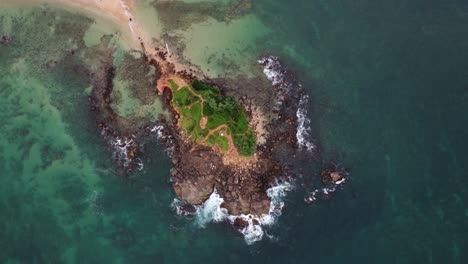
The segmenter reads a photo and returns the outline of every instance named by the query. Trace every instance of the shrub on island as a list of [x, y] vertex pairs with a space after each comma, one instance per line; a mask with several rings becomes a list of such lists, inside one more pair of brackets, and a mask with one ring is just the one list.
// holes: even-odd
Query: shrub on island
[[[229, 150], [229, 142], [227, 137], [232, 137], [234, 145], [240, 155], [249, 156], [255, 153], [256, 140], [255, 135], [248, 125], [247, 115], [243, 107], [235, 97], [227, 96], [221, 94], [219, 89], [203, 82], [196, 80], [192, 83], [191, 88], [187, 87], [178, 88], [177, 84], [171, 80], [170, 81], [173, 93], [173, 104], [181, 115], [180, 123], [185, 132], [198, 142], [204, 142], [211, 146], [217, 146], [223, 150]], [[206, 128], [202, 128], [200, 124], [201, 118], [207, 118]], [[226, 131], [227, 135], [220, 134], [221, 129]], [[210, 135], [210, 131], [215, 132]]]

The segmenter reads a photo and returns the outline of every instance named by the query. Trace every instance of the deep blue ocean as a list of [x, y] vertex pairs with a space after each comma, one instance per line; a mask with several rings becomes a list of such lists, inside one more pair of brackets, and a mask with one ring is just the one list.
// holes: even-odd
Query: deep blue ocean
[[[226, 224], [220, 223], [199, 229], [191, 219], [177, 215], [170, 206], [175, 196], [169, 180], [170, 161], [163, 147], [157, 144], [145, 146], [145, 171], [133, 179], [118, 177], [111, 172], [110, 151], [95, 130], [87, 109], [87, 92], [90, 84], [81, 80], [74, 67], [82, 58], [71, 59], [60, 45], [68, 41], [78, 50], [86, 48], [82, 42], [84, 32], [91, 22], [77, 15], [48, 11], [47, 16], [38, 11], [16, 20], [0, 20], [0, 33], [14, 30], [16, 42], [11, 46], [0, 45], [0, 263], [390, 263], [468, 263], [468, 129], [468, 2], [459, 0], [388, 0], [254, 0], [252, 12], [273, 31], [256, 42], [258, 52], [278, 55], [303, 86], [310, 97], [308, 109], [311, 122], [313, 140], [318, 149], [317, 158], [304, 164], [304, 186], [288, 194], [282, 217], [266, 232], [273, 237], [248, 246], [241, 235]], [[307, 192], [320, 187], [317, 172], [329, 161], [337, 162], [349, 171], [350, 176], [345, 185], [330, 198], [306, 205], [303, 200]], [[54, 60], [61, 67], [49, 67]]]

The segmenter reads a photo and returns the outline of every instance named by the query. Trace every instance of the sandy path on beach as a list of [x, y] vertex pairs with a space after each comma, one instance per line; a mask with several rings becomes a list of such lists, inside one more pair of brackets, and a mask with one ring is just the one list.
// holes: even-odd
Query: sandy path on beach
[[[63, 7], [63, 8], [73, 12], [82, 12], [90, 15], [95, 18], [100, 18], [111, 22], [119, 26], [126, 41], [129, 46], [136, 49], [140, 49], [140, 42], [137, 36], [140, 36], [145, 42], [150, 43], [138, 24], [134, 21], [130, 21], [131, 9], [133, 6], [133, 0], [1, 0], [0, 6], [40, 6], [46, 4], [51, 4]], [[130, 28], [132, 24], [133, 29]]]
[[[135, 0], [0, 0], [0, 7], [5, 6], [40, 6], [46, 4], [59, 6], [72, 12], [82, 12], [83, 14], [93, 18], [108, 21], [117, 26], [122, 35], [122, 39], [129, 48], [137, 50], [141, 50], [143, 44], [147, 56], [159, 62], [163, 72], [168, 72], [172, 70], [179, 71], [189, 70], [190, 68], [186, 65], [182, 65], [172, 58], [170, 48], [163, 43], [155, 43], [154, 38], [159, 36], [154, 36], [145, 30], [144, 26], [135, 14]], [[158, 56], [155, 47], [168, 51], [165, 62]], [[173, 66], [168, 67], [169, 63]]]
[[88, 12], [98, 17], [102, 17], [102, 16], [120, 26], [119, 29], [123, 31], [129, 46], [135, 49], [141, 49], [141, 43], [148, 49], [153, 46], [152, 39], [149, 33], [145, 32], [142, 26], [134, 15], [134, 0], [46, 0], [49, 1], [65, 5]]

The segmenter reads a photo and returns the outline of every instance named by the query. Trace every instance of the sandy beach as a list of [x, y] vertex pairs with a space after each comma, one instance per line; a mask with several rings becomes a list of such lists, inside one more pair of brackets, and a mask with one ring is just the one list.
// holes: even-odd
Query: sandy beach
[[[98, 21], [102, 21], [105, 23], [111, 23], [120, 32], [123, 44], [127, 48], [141, 51], [144, 46], [145, 52], [149, 59], [154, 59], [160, 63], [162, 68], [163, 72], [168, 72], [172, 70], [165, 67], [172, 63], [171, 68], [176, 71], [187, 71], [191, 70], [192, 73], [202, 75], [197, 67], [193, 66], [184, 65], [178, 62], [171, 52], [170, 47], [165, 43], [159, 43], [155, 37], [160, 37], [148, 32], [135, 14], [135, 0], [42, 0], [38, 1], [26, 0], [5, 0], [0, 3], [0, 6], [12, 7], [25, 6], [38, 6], [51, 4], [62, 8], [71, 12], [79, 12]], [[164, 62], [157, 54], [156, 49], [167, 51]]]
[[81, 12], [88, 16], [90, 16], [95, 19], [102, 19], [112, 23], [119, 27], [126, 42], [129, 46], [135, 49], [140, 49], [140, 42], [138, 37], [142, 37], [142, 41], [149, 44], [148, 39], [135, 21], [130, 21], [131, 15], [131, 8], [133, 5], [133, 1], [115, 0], [42, 0], [38, 1], [26, 0], [5, 0], [0, 3], [0, 6], [28, 6], [53, 4], [73, 12]]

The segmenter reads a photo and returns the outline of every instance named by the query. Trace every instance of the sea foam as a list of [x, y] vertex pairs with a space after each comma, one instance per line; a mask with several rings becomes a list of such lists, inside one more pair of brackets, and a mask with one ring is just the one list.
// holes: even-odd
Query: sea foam
[[[302, 84], [296, 82], [287, 78], [287, 73], [284, 69], [280, 61], [279, 57], [273, 56], [266, 56], [259, 59], [257, 62], [263, 66], [263, 72], [265, 75], [279, 91], [281, 93], [288, 93], [293, 92], [302, 93]], [[298, 108], [296, 113], [298, 125], [296, 134], [297, 142], [299, 148], [308, 151], [312, 151], [315, 147], [311, 140], [311, 136], [310, 133], [311, 129], [310, 125], [311, 121], [307, 115], [307, 107], [309, 100], [309, 95], [303, 94], [299, 102]], [[277, 105], [282, 105], [281, 96], [280, 94]]]
[[[131, 168], [135, 168], [139, 171], [143, 170], [144, 166], [142, 159], [132, 157], [128, 154], [131, 153], [132, 146], [136, 143], [133, 138], [125, 137], [126, 136], [121, 137], [117, 136], [111, 136], [107, 135], [109, 144], [113, 149], [112, 157], [119, 165], [126, 169]], [[103, 130], [102, 134], [104, 135], [105, 133]]]
[[[206, 227], [209, 223], [214, 223], [227, 221], [231, 224], [235, 223], [236, 219], [241, 219], [246, 223], [246, 226], [238, 231], [243, 234], [245, 240], [248, 245], [252, 244], [263, 239], [265, 232], [264, 227], [273, 225], [281, 214], [284, 203], [283, 199], [287, 194], [287, 192], [293, 189], [293, 185], [287, 182], [278, 183], [267, 190], [267, 196], [271, 199], [269, 213], [258, 216], [250, 214], [230, 215], [227, 210], [221, 206], [224, 201], [224, 199], [214, 190], [208, 199], [201, 206], [196, 206], [195, 223], [198, 227], [202, 228]], [[184, 215], [183, 211], [180, 208], [181, 202], [176, 198], [173, 203], [173, 207], [179, 214]]]
[[307, 111], [306, 107], [308, 103], [309, 99], [309, 95], [304, 95], [300, 100], [299, 107], [297, 110], [296, 115], [298, 119], [298, 125], [296, 135], [297, 140], [299, 147], [308, 151], [312, 151], [315, 147], [315, 145], [311, 142], [310, 137], [310, 133], [311, 129], [310, 124], [311, 122], [307, 115]]

